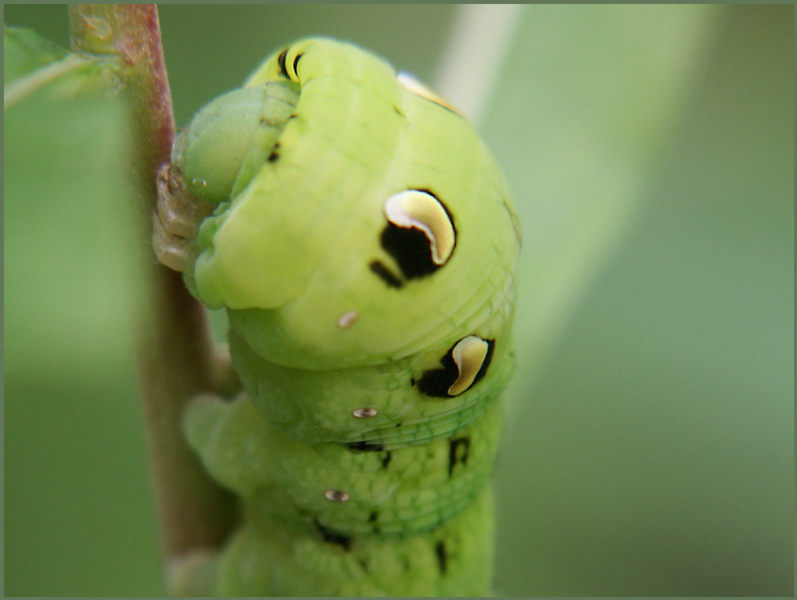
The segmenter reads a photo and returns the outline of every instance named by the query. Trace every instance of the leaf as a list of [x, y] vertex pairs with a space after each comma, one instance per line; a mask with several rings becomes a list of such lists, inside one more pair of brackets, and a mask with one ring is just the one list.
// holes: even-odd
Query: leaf
[[44, 38], [31, 29], [4, 27], [4, 108], [7, 109], [43, 90], [54, 100], [70, 98], [82, 93], [102, 93], [115, 94], [120, 86], [117, 74], [121, 68], [121, 63], [115, 60], [92, 58], [73, 53]]
[[4, 27], [4, 86], [6, 87], [25, 76], [30, 75], [39, 69], [48, 65], [53, 62], [64, 59], [69, 53], [66, 49], [44, 38], [31, 29], [14, 27]]

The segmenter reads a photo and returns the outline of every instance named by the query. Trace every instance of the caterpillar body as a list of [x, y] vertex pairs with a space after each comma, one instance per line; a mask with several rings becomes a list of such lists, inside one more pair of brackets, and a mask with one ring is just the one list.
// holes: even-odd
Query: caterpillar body
[[484, 595], [490, 593], [493, 521], [489, 480], [496, 452], [501, 415], [498, 397], [512, 370], [511, 324], [514, 294], [514, 270], [520, 243], [519, 225], [504, 178], [471, 126], [447, 103], [379, 58], [352, 45], [326, 39], [305, 39], [272, 54], [241, 88], [224, 95], [201, 110], [175, 142], [171, 165], [161, 173], [153, 242], [161, 263], [181, 271], [191, 292], [209, 307], [227, 308], [231, 356], [245, 390], [234, 400], [203, 396], [190, 405], [184, 421], [187, 439], [212, 477], [241, 497], [244, 511], [241, 525], [221, 554], [203, 564], [206, 592], [224, 595], [384, 596]]

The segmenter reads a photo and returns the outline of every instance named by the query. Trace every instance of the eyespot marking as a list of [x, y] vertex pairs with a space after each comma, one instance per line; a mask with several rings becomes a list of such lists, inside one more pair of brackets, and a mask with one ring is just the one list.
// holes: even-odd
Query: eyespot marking
[[409, 91], [429, 101], [434, 103], [459, 116], [462, 116], [454, 107], [432, 91], [417, 79], [408, 73], [403, 71], [398, 73], [397, 78], [399, 84]]
[[456, 230], [451, 215], [439, 198], [428, 190], [420, 189], [408, 189], [390, 196], [384, 204], [383, 211], [388, 224], [383, 231], [380, 240], [382, 247], [396, 260], [405, 278], [419, 277], [430, 274], [448, 262], [456, 246]]
[[352, 410], [351, 414], [354, 418], [361, 419], [371, 418], [376, 417], [379, 413], [378, 409], [371, 407], [363, 407]]
[[485, 375], [491, 361], [494, 348], [494, 340], [486, 340], [474, 335], [470, 335], [461, 339], [452, 346], [440, 361], [442, 368], [426, 370], [418, 382], [418, 388], [420, 392], [428, 396], [446, 398], [458, 395], [468, 390]]
[[448, 395], [455, 396], [463, 392], [470, 387], [473, 383], [486, 358], [489, 348], [489, 343], [476, 336], [467, 336], [455, 345], [452, 351], [452, 357], [458, 369], [458, 377], [448, 389]]
[[356, 321], [359, 316], [358, 312], [354, 310], [346, 312], [339, 316], [337, 322], [337, 326], [342, 329], [348, 328]]
[[350, 500], [350, 496], [347, 492], [340, 490], [332, 489], [324, 491], [324, 497], [328, 500], [334, 502], [346, 502]]

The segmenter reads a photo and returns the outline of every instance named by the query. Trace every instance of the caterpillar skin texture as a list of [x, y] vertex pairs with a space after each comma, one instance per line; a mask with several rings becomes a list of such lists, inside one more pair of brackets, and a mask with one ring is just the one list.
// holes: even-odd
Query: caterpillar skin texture
[[231, 355], [246, 392], [232, 401], [203, 396], [190, 405], [184, 421], [187, 440], [214, 479], [240, 496], [245, 511], [241, 525], [220, 556], [201, 562], [202, 574], [177, 576], [176, 593], [212, 593], [221, 595], [470, 596], [490, 594], [493, 522], [489, 481], [499, 436], [500, 394], [512, 371], [511, 325], [515, 267], [520, 241], [518, 222], [504, 178], [471, 126], [449, 105], [378, 58], [354, 46], [326, 39], [307, 39], [276, 52], [239, 88], [204, 107], [178, 139], [156, 217], [155, 248], [164, 263], [181, 269], [191, 292], [209, 307], [228, 309]]

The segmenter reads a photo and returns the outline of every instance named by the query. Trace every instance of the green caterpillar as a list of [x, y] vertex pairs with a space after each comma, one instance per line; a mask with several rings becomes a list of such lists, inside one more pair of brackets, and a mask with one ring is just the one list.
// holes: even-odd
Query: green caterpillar
[[233, 401], [209, 397], [197, 398], [185, 416], [186, 437], [212, 477], [243, 498], [243, 521], [222, 554], [203, 563], [204, 592], [223, 595], [422, 596], [490, 594], [493, 522], [489, 481], [499, 436], [500, 394], [512, 371], [511, 326], [514, 270], [520, 243], [519, 225], [504, 178], [471, 126], [447, 103], [379, 58], [352, 45], [326, 39], [306, 39], [274, 53], [241, 88], [222, 96], [201, 110], [175, 143], [171, 165], [162, 173], [153, 240], [160, 262], [183, 272], [187, 286], [206, 306], [227, 308], [231, 357], [246, 391]]

